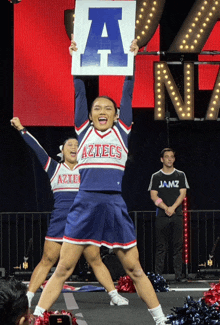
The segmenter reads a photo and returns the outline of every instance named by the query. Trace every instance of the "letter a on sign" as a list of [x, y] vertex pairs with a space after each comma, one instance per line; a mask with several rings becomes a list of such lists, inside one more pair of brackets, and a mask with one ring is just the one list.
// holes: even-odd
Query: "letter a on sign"
[[84, 1], [76, 0], [74, 31], [74, 39], [77, 43], [78, 51], [73, 53], [72, 60], [72, 75], [133, 75], [134, 56], [130, 49], [131, 42], [134, 38], [135, 27], [136, 1]]

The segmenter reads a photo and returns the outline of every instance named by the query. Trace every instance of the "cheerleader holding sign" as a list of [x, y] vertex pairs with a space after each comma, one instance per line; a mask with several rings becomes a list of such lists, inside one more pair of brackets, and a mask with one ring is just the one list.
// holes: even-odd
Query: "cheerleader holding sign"
[[[141, 268], [133, 223], [128, 214], [126, 205], [121, 195], [121, 185], [128, 153], [128, 137], [131, 130], [132, 118], [132, 109], [131, 105], [134, 80], [133, 76], [125, 78], [120, 109], [120, 119], [118, 120], [116, 103], [110, 97], [98, 97], [94, 100], [88, 117], [88, 112], [86, 94], [84, 83], [79, 76], [74, 78], [76, 102], [75, 109], [75, 127], [78, 137], [79, 144], [78, 155], [78, 164], [81, 180], [80, 188], [68, 215], [65, 230], [59, 263], [54, 273], [47, 284], [34, 311], [34, 315], [42, 315], [44, 311], [49, 309], [59, 296], [65, 281], [73, 272], [78, 260], [85, 249], [89, 247], [92, 253], [98, 252], [101, 245], [114, 249], [126, 272], [133, 281], [139, 296], [146, 304], [157, 325], [164, 325], [166, 319], [150, 281]], [[136, 39], [131, 44], [130, 51], [136, 55], [139, 49]], [[78, 48], [73, 38], [69, 50], [71, 55]]]
[[[77, 163], [78, 140], [74, 138], [70, 138], [66, 139], [60, 148], [62, 152], [57, 155], [61, 156], [61, 162], [59, 163], [50, 157], [34, 137], [27, 130], [21, 123], [19, 117], [14, 117], [10, 122], [13, 127], [18, 130], [24, 140], [35, 152], [41, 164], [48, 175], [53, 193], [54, 199], [54, 208], [52, 212], [49, 225], [45, 239], [43, 255], [41, 260], [33, 271], [29, 285], [27, 295], [29, 303], [29, 307], [31, 307], [31, 302], [36, 292], [45, 280], [50, 270], [59, 258], [67, 217], [69, 210], [72, 205], [78, 191], [80, 183], [79, 170]], [[91, 251], [90, 246], [84, 249], [83, 253], [87, 261], [92, 268], [97, 278], [108, 293], [111, 299], [110, 304], [119, 305], [128, 305], [128, 300], [120, 295], [115, 288], [109, 271], [101, 259], [100, 252], [95, 251]]]

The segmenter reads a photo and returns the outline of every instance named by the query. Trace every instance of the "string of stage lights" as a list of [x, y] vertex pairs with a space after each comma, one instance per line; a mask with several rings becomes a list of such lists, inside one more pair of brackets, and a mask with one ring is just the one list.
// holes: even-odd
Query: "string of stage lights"
[[[194, 4], [187, 18], [183, 24], [179, 32], [176, 36], [168, 51], [153, 51], [147, 52], [146, 47], [149, 41], [152, 37], [160, 21], [166, 0], [145, 0], [143, 1], [137, 0], [135, 32], [139, 47], [144, 47], [144, 51], [138, 53], [141, 55], [156, 55], [160, 56], [160, 62], [155, 64], [155, 110], [154, 116], [155, 120], [164, 120], [166, 116], [165, 107], [165, 96], [164, 85], [167, 90], [177, 114], [178, 118], [173, 120], [219, 120], [218, 116], [220, 105], [220, 76], [218, 76], [213, 91], [207, 110], [205, 118], [199, 119], [194, 119], [194, 66], [207, 64], [212, 65], [219, 65], [220, 61], [209, 62], [209, 61], [202, 62], [195, 60], [190, 60], [184, 57], [191, 54], [198, 55], [219, 55], [220, 51], [202, 51], [205, 44], [219, 17], [220, 1], [216, 0], [197, 0]], [[182, 99], [177, 86], [167, 65], [180, 65], [184, 64], [184, 100]], [[67, 33], [70, 38], [74, 22], [74, 10], [67, 13], [69, 23], [66, 26]], [[163, 57], [169, 56], [173, 54], [179, 54], [179, 60], [167, 60], [163, 61]]]

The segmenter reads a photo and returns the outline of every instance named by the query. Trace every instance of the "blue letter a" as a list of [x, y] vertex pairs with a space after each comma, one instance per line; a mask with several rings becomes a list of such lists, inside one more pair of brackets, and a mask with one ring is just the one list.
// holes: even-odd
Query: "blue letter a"
[[[124, 53], [122, 42], [121, 35], [118, 22], [122, 17], [122, 8], [89, 8], [89, 20], [92, 20], [91, 28], [89, 34], [84, 54], [81, 54], [81, 66], [100, 66], [100, 54], [97, 54], [98, 50], [111, 50], [111, 54], [108, 54], [108, 66], [112, 66], [116, 67], [127, 66], [127, 54]], [[108, 37], [101, 37], [104, 26], [106, 23], [107, 34], [108, 32]]]

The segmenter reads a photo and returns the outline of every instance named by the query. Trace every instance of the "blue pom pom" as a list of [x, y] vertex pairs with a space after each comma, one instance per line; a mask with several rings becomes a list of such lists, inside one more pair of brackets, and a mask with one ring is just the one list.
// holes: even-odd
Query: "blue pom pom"
[[168, 322], [168, 323], [173, 325], [188, 324], [195, 325], [199, 324], [204, 325], [211, 325], [220, 324], [220, 314], [214, 305], [212, 306], [207, 306], [202, 298], [197, 301], [193, 300], [192, 296], [188, 296], [185, 303], [183, 307], [173, 307], [172, 311], [176, 314], [171, 314], [167, 316]]
[[165, 279], [161, 275], [152, 273], [153, 272], [147, 272], [147, 275], [153, 286], [155, 291], [158, 292], [165, 292], [169, 291], [169, 287]]

